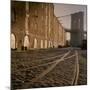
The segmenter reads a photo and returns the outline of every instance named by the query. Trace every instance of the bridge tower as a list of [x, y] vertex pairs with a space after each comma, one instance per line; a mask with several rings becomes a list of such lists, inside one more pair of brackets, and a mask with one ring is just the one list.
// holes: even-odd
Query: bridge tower
[[83, 26], [84, 22], [84, 12], [79, 12], [77, 13], [71, 14], [71, 43], [70, 41], [71, 45], [71, 46], [76, 47], [81, 45], [82, 43], [84, 31], [83, 28], [84, 24]]

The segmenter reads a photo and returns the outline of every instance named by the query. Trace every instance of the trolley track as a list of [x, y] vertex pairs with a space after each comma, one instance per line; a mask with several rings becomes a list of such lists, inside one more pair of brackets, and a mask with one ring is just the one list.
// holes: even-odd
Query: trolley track
[[72, 82], [72, 85], [77, 85], [79, 74], [79, 62], [78, 53], [79, 52], [75, 51], [76, 57], [76, 61], [74, 73], [74, 78]]
[[[51, 86], [55, 86], [57, 83], [57, 86], [63, 85], [64, 84], [65, 86], [64, 82], [68, 84], [65, 85], [75, 85], [77, 84], [79, 71], [77, 70], [79, 69], [78, 58], [78, 56], [76, 52], [72, 54], [69, 54], [73, 52], [70, 51], [66, 52], [64, 54], [51, 57], [50, 57], [45, 60], [46, 59], [41, 59], [41, 61], [46, 61], [46, 60], [49, 62], [45, 62], [35, 66], [31, 66], [27, 68], [28, 67], [22, 67], [24, 68], [20, 70], [20, 68], [18, 71], [18, 69], [15, 71], [13, 71], [14, 75], [16, 72], [16, 82], [20, 82], [12, 87], [14, 87], [19, 88], [17, 87], [21, 88], [19, 87], [23, 88], [30, 87], [34, 87], [34, 85], [36, 82], [37, 84], [35, 86], [37, 87], [44, 86], [42, 85], [48, 86], [50, 86], [50, 83], [48, 83], [48, 85], [44, 85], [46, 84], [45, 83], [47, 84], [48, 77], [48, 73], [49, 74], [54, 71], [52, 70], [55, 69], [62, 60], [62, 63], [67, 61], [67, 59], [69, 59], [73, 57], [77, 57], [74, 59], [77, 59], [77, 60], [68, 60], [68, 62], [70, 61], [71, 63], [70, 63], [72, 66], [72, 61], [73, 61], [73, 64], [74, 70], [72, 70], [73, 74], [73, 77], [71, 77], [71, 81], [70, 81], [67, 79], [63, 78], [61, 78], [64, 77], [62, 74], [61, 77], [60, 76], [59, 74], [58, 74], [58, 71], [56, 75], [60, 77], [62, 80], [55, 84], [54, 80], [53, 79], [54, 84]], [[70, 71], [68, 69], [68, 72], [63, 71], [65, 72], [62, 73], [65, 74], [64, 73], [69, 74]], [[17, 75], [21, 75], [22, 78], [21, 79], [17, 77], [19, 76]], [[42, 78], [45, 78], [46, 76], [47, 80], [46, 80]], [[24, 87], [23, 84], [27, 85]], [[37, 86], [38, 82], [39, 84], [39, 86], [38, 84]], [[23, 75], [20, 74], [22, 73]], [[59, 72], [60, 74], [60, 70]], [[40, 84], [41, 83], [41, 86]]]

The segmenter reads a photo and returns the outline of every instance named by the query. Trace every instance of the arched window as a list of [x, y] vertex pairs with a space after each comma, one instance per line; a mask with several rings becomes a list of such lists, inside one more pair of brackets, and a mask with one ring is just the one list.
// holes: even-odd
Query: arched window
[[53, 47], [52, 42], [51, 40], [50, 45], [50, 47]]
[[37, 48], [37, 39], [35, 37], [34, 42], [34, 48]]
[[45, 48], [47, 48], [47, 40], [45, 40]]
[[24, 38], [24, 47], [30, 48], [29, 47], [29, 37], [26, 35]]
[[41, 40], [41, 48], [43, 48], [43, 40]]
[[55, 40], [54, 45], [54, 47], [57, 47], [57, 42]]
[[80, 17], [78, 20], [78, 29], [80, 29], [80, 25], [81, 21], [80, 23]]
[[14, 49], [15, 49], [15, 36], [12, 32], [11, 37], [11, 48]]
[[11, 13], [11, 21], [13, 24], [16, 20], [16, 12], [15, 8], [10, 9], [12, 10]]
[[48, 46], [50, 49], [50, 40], [49, 42], [49, 46]]

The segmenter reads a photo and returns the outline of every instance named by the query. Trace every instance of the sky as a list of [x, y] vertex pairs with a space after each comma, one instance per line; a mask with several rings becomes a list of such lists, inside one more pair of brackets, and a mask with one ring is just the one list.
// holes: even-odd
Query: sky
[[[86, 9], [87, 9], [86, 5], [80, 5], [66, 4], [61, 4], [57, 3], [59, 4], [54, 4], [54, 13], [57, 17], [64, 16], [65, 16], [65, 17], [58, 18], [60, 22], [63, 26], [65, 28], [70, 29], [71, 27], [71, 18], [70, 14], [72, 14], [76, 12], [83, 11], [84, 13], [84, 30], [86, 31], [87, 30], [86, 25], [86, 15], [87, 17], [86, 13], [87, 13]], [[67, 16], [64, 15], [69, 15]]]

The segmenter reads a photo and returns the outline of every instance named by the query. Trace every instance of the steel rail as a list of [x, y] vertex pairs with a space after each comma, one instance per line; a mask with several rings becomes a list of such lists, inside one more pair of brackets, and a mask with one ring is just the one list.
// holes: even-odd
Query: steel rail
[[36, 77], [31, 80], [32, 83], [37, 81], [37, 80], [42, 78], [43, 77], [52, 70], [54, 69], [59, 62], [64, 61], [64, 59], [70, 52], [69, 50], [66, 54], [65, 52], [65, 55], [61, 57], [62, 58], [58, 60], [48, 68], [45, 70], [40, 74]]
[[79, 74], [79, 62], [78, 53], [79, 52], [75, 51], [76, 58], [76, 62], [75, 66], [74, 75], [71, 85], [77, 85]]
[[[55, 60], [57, 61], [53, 61], [43, 64], [42, 64], [35, 66], [30, 67], [30, 69], [35, 68], [42, 66], [46, 66], [46, 65], [54, 63], [60, 60], [60, 59]], [[70, 56], [66, 58], [64, 58], [64, 60], [74, 57], [76, 55], [71, 55], [73, 56]]]

